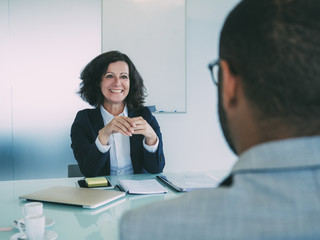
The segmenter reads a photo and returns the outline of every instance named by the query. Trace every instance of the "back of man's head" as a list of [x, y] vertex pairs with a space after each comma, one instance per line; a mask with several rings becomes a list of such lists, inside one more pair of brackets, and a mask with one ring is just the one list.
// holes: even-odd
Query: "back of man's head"
[[243, 84], [244, 92], [253, 108], [258, 120], [279, 119], [284, 123], [293, 128], [296, 136], [320, 134], [320, 0], [243, 0], [229, 15], [221, 32], [220, 45], [220, 59], [226, 60], [230, 65], [231, 71], [240, 77]]

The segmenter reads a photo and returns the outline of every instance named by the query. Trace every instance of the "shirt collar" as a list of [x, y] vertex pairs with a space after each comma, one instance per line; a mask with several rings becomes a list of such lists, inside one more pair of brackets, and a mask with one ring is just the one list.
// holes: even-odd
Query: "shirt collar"
[[[100, 106], [100, 111], [105, 125], [111, 121], [114, 117], [111, 113], [109, 113], [101, 104]], [[128, 117], [128, 109], [126, 104], [123, 111], [120, 115], [119, 113], [119, 116], [123, 116]]]
[[320, 156], [320, 136], [315, 136], [313, 137], [302, 137], [283, 140], [274, 141], [266, 143], [261, 144], [253, 147], [241, 154], [238, 161], [234, 166], [232, 171], [236, 171], [266, 169], [273, 169], [305, 167], [309, 167], [317, 165], [320, 166], [319, 154]]

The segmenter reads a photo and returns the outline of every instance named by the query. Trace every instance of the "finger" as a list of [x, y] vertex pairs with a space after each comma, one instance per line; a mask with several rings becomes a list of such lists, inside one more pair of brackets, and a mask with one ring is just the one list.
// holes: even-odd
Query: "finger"
[[107, 126], [108, 126], [108, 128], [112, 130], [112, 133], [120, 133], [127, 136], [132, 136], [132, 132], [134, 131], [127, 121], [124, 120], [119, 117], [115, 117]]
[[148, 129], [147, 125], [143, 124], [139, 125], [138, 125], [134, 128], [132, 129], [134, 129], [134, 133], [132, 134], [141, 134], [145, 136], [148, 134]]
[[133, 131], [134, 132], [133, 128], [129, 125], [127, 124], [129, 123], [118, 121], [117, 120], [114, 124], [117, 131], [118, 132], [123, 134], [124, 135], [128, 136], [132, 136]]
[[141, 117], [134, 117], [136, 118], [131, 118], [131, 120], [133, 120], [136, 125], [141, 124], [146, 121]]
[[133, 133], [134, 130], [132, 129], [136, 126], [130, 118], [124, 117], [117, 117], [116, 119], [115, 117], [115, 122], [117, 126], [124, 130], [126, 130], [130, 132], [131, 133]]
[[135, 121], [141, 120], [145, 120], [140, 116], [138, 117], [130, 118]]
[[135, 130], [133, 134], [134, 135], [140, 135], [138, 134], [144, 135], [144, 131], [142, 130]]
[[115, 132], [118, 133], [120, 133], [126, 136], [132, 136], [132, 132], [130, 132], [134, 130], [132, 129], [131, 131], [129, 130], [123, 125], [119, 123], [114, 124], [114, 128], [113, 126]]
[[120, 119], [128, 123], [131, 127], [135, 127], [136, 124], [134, 119], [132, 118], [121, 116], [119, 116], [119, 120]]
[[122, 128], [118, 126], [116, 122], [111, 122], [106, 126], [109, 130], [108, 131], [112, 133], [110, 134], [120, 133], [124, 135], [128, 136], [128, 133], [127, 132], [122, 130]]
[[121, 134], [125, 136], [132, 136], [132, 133], [128, 131], [123, 129], [124, 128], [116, 127], [116, 132]]
[[145, 126], [149, 125], [147, 121], [146, 122], [143, 118], [141, 119], [137, 119], [135, 120], [136, 126], [137, 127], [141, 127], [141, 126], [145, 127]]

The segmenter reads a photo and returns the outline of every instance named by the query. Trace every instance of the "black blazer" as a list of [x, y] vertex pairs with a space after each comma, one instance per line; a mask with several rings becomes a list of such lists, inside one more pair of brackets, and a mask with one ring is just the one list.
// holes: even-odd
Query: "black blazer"
[[[87, 177], [110, 175], [110, 155], [109, 151], [105, 153], [101, 153], [98, 149], [95, 143], [99, 130], [104, 127], [103, 119], [99, 107], [94, 109], [85, 109], [78, 112], [71, 128], [71, 147], [83, 175]], [[165, 164], [165, 159], [163, 151], [162, 135], [160, 131], [160, 127], [156, 119], [146, 106], [139, 111], [134, 111], [128, 110], [128, 117], [136, 117], [140, 116], [144, 118], [154, 130], [159, 139], [159, 143], [157, 151], [153, 153], [148, 152], [143, 146], [143, 135], [133, 135], [130, 139], [130, 152], [134, 173], [143, 173], [147, 172], [152, 173], [161, 173]]]

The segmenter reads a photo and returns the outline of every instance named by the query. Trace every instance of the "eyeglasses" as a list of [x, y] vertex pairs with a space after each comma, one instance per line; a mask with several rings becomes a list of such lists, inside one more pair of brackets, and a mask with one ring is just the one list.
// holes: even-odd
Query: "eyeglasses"
[[218, 60], [216, 60], [208, 64], [209, 71], [210, 71], [213, 83], [218, 86], [219, 76], [220, 60], [219, 58]]

